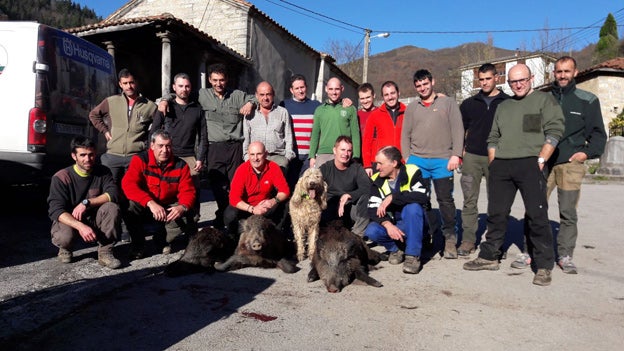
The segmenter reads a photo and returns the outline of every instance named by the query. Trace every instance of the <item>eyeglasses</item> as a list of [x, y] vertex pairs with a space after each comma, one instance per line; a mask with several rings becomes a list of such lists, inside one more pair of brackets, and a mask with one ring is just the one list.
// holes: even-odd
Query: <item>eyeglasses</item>
[[508, 80], [507, 82], [510, 86], [516, 84], [523, 84], [529, 81], [530, 79], [530, 77], [527, 77], [529, 78], [525, 78], [516, 80]]

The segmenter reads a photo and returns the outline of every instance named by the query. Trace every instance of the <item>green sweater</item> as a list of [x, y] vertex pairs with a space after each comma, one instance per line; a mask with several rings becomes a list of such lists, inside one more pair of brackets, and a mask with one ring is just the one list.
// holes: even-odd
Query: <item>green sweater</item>
[[361, 147], [359, 126], [356, 109], [352, 106], [344, 108], [341, 101], [336, 104], [326, 102], [316, 108], [314, 115], [313, 125], [310, 143], [310, 158], [315, 158], [317, 154], [333, 154], [333, 148], [337, 138], [344, 135], [351, 137], [353, 144], [353, 157], [360, 157]]
[[561, 108], [551, 94], [535, 91], [521, 99], [512, 98], [505, 101], [499, 105], [495, 114], [493, 124], [488, 139], [488, 149], [495, 148], [495, 158], [508, 159], [534, 157], [538, 155], [543, 145], [549, 141], [554, 147], [563, 134], [564, 128], [564, 117]]

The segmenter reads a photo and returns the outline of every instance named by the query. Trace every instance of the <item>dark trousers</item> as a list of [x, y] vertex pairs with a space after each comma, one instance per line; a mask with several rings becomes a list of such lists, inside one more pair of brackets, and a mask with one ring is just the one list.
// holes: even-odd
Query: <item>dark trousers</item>
[[[156, 246], [161, 248], [169, 244], [178, 236], [183, 233], [191, 236], [197, 233], [197, 224], [195, 220], [195, 214], [193, 209], [189, 209], [183, 216], [176, 220], [168, 223], [155, 221], [149, 208], [141, 206], [138, 202], [129, 201], [129, 207], [126, 219], [126, 224], [132, 240], [132, 244], [135, 249], [142, 249], [145, 244], [145, 238], [146, 234], [153, 234], [153, 241]], [[172, 204], [169, 206], [175, 206], [178, 204]]]
[[228, 196], [229, 192], [229, 186], [236, 170], [243, 160], [242, 141], [229, 141], [227, 142], [214, 142], [209, 144], [207, 160], [207, 171], [211, 189], [215, 198], [217, 205], [216, 218], [214, 223], [216, 227], [222, 227], [224, 222], [223, 216], [229, 202]]
[[517, 159], [496, 159], [490, 164], [489, 173], [488, 206], [487, 233], [486, 240], [480, 244], [480, 250], [479, 257], [489, 260], [497, 260], [501, 253], [501, 248], [504, 242], [510, 211], [517, 191], [520, 191], [525, 207], [525, 217], [528, 239], [533, 250], [533, 258], [537, 268], [553, 269], [554, 263], [553, 237], [548, 217], [548, 205], [546, 197], [546, 178], [539, 168], [536, 157]]

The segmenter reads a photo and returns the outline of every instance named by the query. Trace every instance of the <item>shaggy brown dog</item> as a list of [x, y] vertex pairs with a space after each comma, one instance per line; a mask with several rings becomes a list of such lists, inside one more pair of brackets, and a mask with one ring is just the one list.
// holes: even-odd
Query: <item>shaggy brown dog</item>
[[308, 168], [297, 182], [289, 203], [289, 210], [291, 218], [293, 232], [297, 248], [297, 259], [302, 262], [306, 256], [306, 242], [307, 244], [307, 257], [312, 258], [316, 248], [316, 241], [318, 237], [321, 212], [327, 208], [327, 185], [322, 176], [321, 171], [317, 168]]

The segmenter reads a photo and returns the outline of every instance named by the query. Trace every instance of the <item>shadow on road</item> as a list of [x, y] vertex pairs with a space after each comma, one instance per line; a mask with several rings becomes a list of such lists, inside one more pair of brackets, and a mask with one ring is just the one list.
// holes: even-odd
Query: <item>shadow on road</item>
[[[4, 349], [21, 350], [39, 350], [43, 349], [66, 350], [108, 349], [123, 350], [158, 350], [170, 347], [214, 322], [236, 313], [238, 309], [252, 301], [255, 297], [273, 284], [273, 279], [231, 273], [199, 274], [174, 279], [163, 276], [160, 269], [146, 269], [92, 280], [84, 280], [8, 300], [0, 305], [2, 312], [0, 342]], [[274, 317], [254, 312], [241, 312], [246, 315], [261, 320], [270, 320]], [[42, 318], [46, 322], [41, 325]]]

